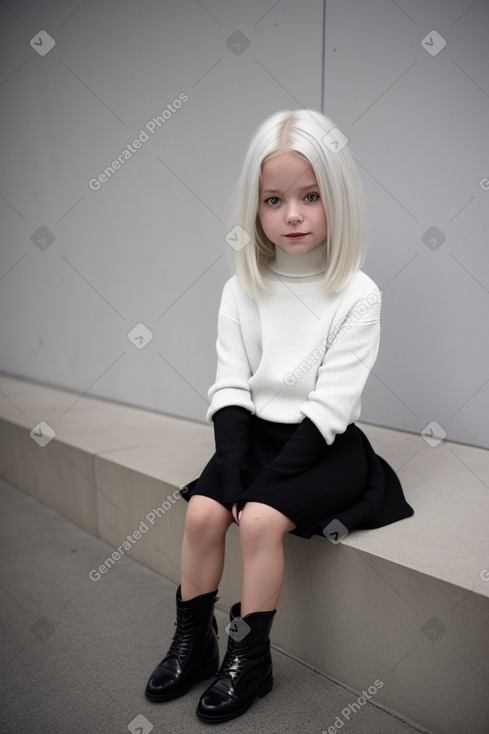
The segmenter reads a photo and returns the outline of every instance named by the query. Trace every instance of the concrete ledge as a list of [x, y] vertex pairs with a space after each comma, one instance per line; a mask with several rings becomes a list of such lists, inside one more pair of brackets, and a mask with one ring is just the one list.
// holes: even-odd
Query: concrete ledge
[[[379, 530], [352, 532], [337, 546], [320, 537], [307, 541], [290, 535], [286, 539], [286, 577], [272, 634], [272, 644], [361, 693], [381, 681], [372, 703], [384, 706], [434, 734], [482, 733], [489, 730], [487, 687], [489, 676], [489, 581], [486, 525], [489, 514], [489, 451], [446, 441], [432, 448], [419, 436], [359, 423], [376, 449], [398, 472], [415, 516]], [[60, 512], [89, 531], [177, 583], [179, 579], [180, 551], [186, 505], [175, 490], [199, 474], [214, 451], [211, 426], [124, 406], [6, 376], [0, 375], [0, 476]], [[233, 525], [228, 533], [225, 570], [220, 587], [220, 606], [225, 610], [240, 597], [240, 557], [238, 528]], [[42, 448], [46, 428], [29, 433], [42, 421], [53, 429], [56, 436]], [[105, 573], [116, 573], [117, 560], [99, 559]], [[89, 568], [94, 583], [103, 583], [104, 573]]]

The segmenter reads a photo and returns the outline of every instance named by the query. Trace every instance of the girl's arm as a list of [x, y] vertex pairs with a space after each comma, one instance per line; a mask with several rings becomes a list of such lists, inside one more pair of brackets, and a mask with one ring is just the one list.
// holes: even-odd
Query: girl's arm
[[216, 464], [225, 493], [231, 497], [244, 491], [247, 486], [249, 439], [249, 430], [251, 413], [246, 409], [240, 406], [227, 406], [217, 411], [213, 416], [214, 431], [216, 451]]
[[216, 380], [207, 393], [210, 403], [206, 418], [210, 423], [214, 414], [220, 409], [227, 406], [240, 406], [247, 409], [250, 413], [254, 413], [255, 409], [251, 397], [249, 382], [251, 375], [251, 370], [241, 330], [240, 316], [233, 290], [232, 283], [233, 277], [224, 286], [218, 317], [218, 332], [216, 345], [217, 357], [217, 365]]
[[338, 330], [336, 338], [324, 355], [314, 390], [309, 393], [308, 399], [301, 409], [304, 418], [275, 459], [266, 467], [255, 481], [268, 488], [279, 487], [281, 481], [303, 472], [314, 464], [328, 444], [333, 443], [336, 434], [345, 432], [348, 425], [359, 418], [361, 394], [378, 352], [380, 336], [380, 298], [378, 303], [368, 310], [362, 318], [354, 317], [359, 311], [357, 304], [351, 309]]
[[251, 372], [242, 334], [238, 310], [230, 279], [224, 286], [218, 317], [217, 356], [217, 369], [216, 380], [207, 393], [211, 402], [206, 416], [208, 421], [213, 423], [216, 449], [216, 464], [224, 492], [231, 497], [247, 488], [249, 433], [250, 418], [254, 410], [249, 383]]
[[359, 316], [358, 302], [350, 310], [338, 329], [336, 337], [327, 350], [319, 368], [315, 388], [308, 394], [308, 399], [301, 408], [301, 413], [316, 425], [329, 445], [334, 442], [336, 434], [344, 432], [348, 426], [359, 418], [361, 410], [361, 396], [368, 377], [375, 363], [379, 348], [380, 336], [380, 296], [375, 304], [366, 309], [363, 315]]

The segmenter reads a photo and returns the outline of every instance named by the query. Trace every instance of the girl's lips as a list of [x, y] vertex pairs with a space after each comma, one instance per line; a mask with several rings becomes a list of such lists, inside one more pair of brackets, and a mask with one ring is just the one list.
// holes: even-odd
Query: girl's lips
[[308, 235], [310, 233], [291, 233], [284, 236], [288, 237], [286, 238], [293, 239], [300, 239]]

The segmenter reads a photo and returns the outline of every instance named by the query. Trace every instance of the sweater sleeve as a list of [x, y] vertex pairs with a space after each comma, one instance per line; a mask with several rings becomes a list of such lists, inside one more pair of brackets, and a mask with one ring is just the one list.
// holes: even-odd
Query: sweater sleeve
[[314, 389], [309, 393], [308, 398], [301, 408], [301, 413], [315, 424], [323, 436], [327, 444], [332, 444], [336, 435], [345, 431], [349, 424], [357, 420], [360, 414], [361, 395], [368, 377], [377, 357], [380, 339], [380, 290], [375, 302], [367, 307], [363, 303], [364, 299], [357, 301], [336, 329], [335, 335], [326, 351], [321, 364]]
[[240, 406], [228, 406], [215, 411], [213, 418], [216, 452], [216, 465], [224, 492], [224, 496], [230, 498], [244, 491], [247, 485], [250, 417], [252, 413]]
[[219, 409], [213, 416], [213, 420], [216, 452], [216, 459], [221, 462], [233, 460], [247, 462], [248, 456], [249, 442], [250, 412], [240, 406], [229, 406]]
[[216, 345], [217, 357], [217, 365], [216, 380], [207, 393], [210, 403], [206, 416], [207, 422], [212, 422], [213, 415], [221, 408], [232, 405], [243, 407], [251, 413], [256, 412], [252, 401], [249, 380], [251, 376], [251, 370], [241, 330], [240, 316], [232, 286], [233, 278], [224, 285], [218, 317], [218, 332]]

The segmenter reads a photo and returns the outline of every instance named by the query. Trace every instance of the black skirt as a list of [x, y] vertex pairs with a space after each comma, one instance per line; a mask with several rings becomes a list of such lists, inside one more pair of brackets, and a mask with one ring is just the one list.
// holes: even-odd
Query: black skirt
[[233, 502], [244, 503], [248, 501], [260, 502], [272, 506], [291, 520], [297, 527], [290, 533], [307, 539], [315, 535], [342, 539], [348, 530], [378, 528], [411, 516], [414, 511], [407, 502], [397, 475], [387, 462], [376, 454], [365, 434], [352, 422], [343, 434], [337, 434], [333, 443], [325, 446], [324, 454], [307, 470], [293, 477], [278, 478], [280, 491], [267, 492], [264, 488], [251, 486], [260, 473], [271, 463], [296, 429], [298, 425], [271, 422], [252, 415], [250, 421], [250, 437], [248, 471], [248, 489], [231, 497], [224, 495], [214, 453], [200, 476], [181, 489], [181, 495], [188, 501], [193, 494], [207, 496], [231, 509]]

